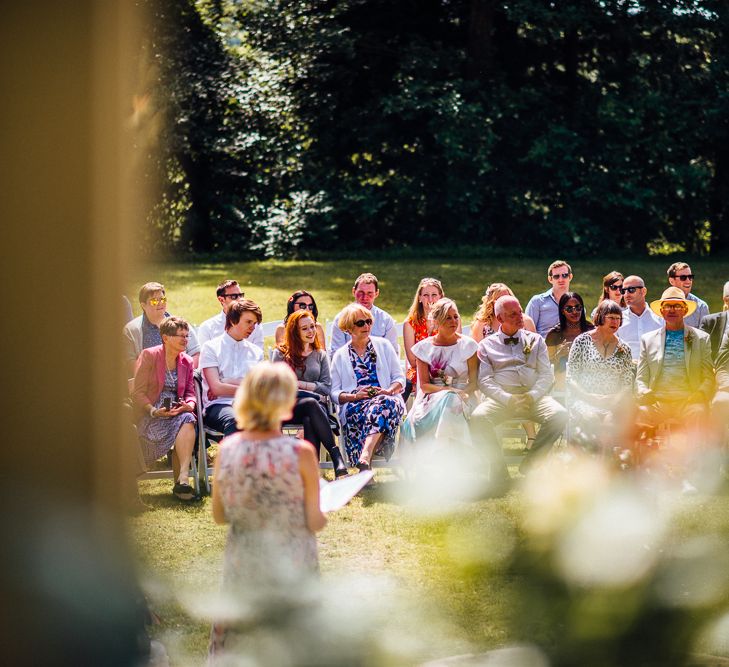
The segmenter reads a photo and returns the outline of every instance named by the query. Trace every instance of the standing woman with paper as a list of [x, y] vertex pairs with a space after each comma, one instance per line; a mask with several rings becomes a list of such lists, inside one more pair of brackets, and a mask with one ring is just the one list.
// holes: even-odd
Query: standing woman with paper
[[213, 623], [209, 650], [209, 664], [227, 663], [241, 653], [255, 650], [250, 644], [257, 641], [250, 624], [276, 616], [288, 602], [295, 608], [301, 593], [305, 598], [307, 584], [319, 574], [316, 534], [328, 522], [320, 509], [318, 464], [314, 448], [309, 442], [281, 435], [281, 423], [290, 417], [297, 395], [296, 376], [286, 364], [263, 362], [249, 370], [236, 394], [234, 408], [240, 431], [222, 440], [216, 462], [212, 500], [214, 521], [230, 525], [225, 552], [222, 589], [225, 618]]

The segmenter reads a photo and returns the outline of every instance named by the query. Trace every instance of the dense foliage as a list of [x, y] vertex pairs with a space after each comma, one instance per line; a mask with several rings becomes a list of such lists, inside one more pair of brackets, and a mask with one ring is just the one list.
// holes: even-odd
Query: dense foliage
[[155, 163], [164, 194], [150, 217], [155, 240], [180, 252], [247, 249], [261, 256], [298, 254], [313, 249], [470, 244], [587, 253], [608, 250], [726, 253], [729, 241], [729, 5], [719, 0], [517, 0], [508, 3], [491, 0], [158, 0], [151, 3], [149, 51], [156, 72], [153, 98], [165, 120]]

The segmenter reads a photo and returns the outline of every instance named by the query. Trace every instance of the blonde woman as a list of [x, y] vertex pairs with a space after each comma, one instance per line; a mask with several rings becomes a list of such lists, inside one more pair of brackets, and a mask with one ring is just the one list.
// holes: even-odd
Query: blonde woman
[[444, 296], [442, 285], [439, 280], [432, 278], [424, 278], [420, 281], [406, 319], [403, 325], [403, 339], [407, 363], [406, 380], [406, 386], [402, 400], [407, 401], [413, 388], [417, 383], [417, 371], [416, 358], [412, 352], [413, 345], [435, 333], [435, 328], [429, 316], [432, 305]]
[[[494, 304], [500, 297], [506, 295], [515, 296], [512, 290], [505, 283], [493, 283], [487, 288], [482, 300], [481, 305], [474, 315], [473, 322], [471, 328], [471, 336], [475, 341], [479, 342], [486, 336], [498, 330], [498, 323], [496, 320], [494, 312]], [[532, 318], [525, 314], [523, 316], [525, 330], [535, 332], [536, 330], [535, 324]]]
[[[309, 442], [281, 435], [281, 423], [290, 417], [296, 399], [297, 383], [295, 374], [287, 364], [262, 362], [248, 372], [236, 393], [234, 407], [238, 428], [243, 430], [222, 440], [216, 463], [212, 502], [213, 519], [218, 523], [230, 525], [225, 552], [222, 591], [230, 597], [225, 606], [227, 621], [213, 624], [209, 649], [209, 664], [231, 664], [231, 652], [245, 640], [245, 628], [252, 607], [260, 611], [271, 600], [277, 601], [277, 613], [281, 613], [281, 604], [292, 591], [319, 572], [316, 535], [328, 522], [319, 505], [319, 470], [314, 448]], [[235, 632], [242, 622], [243, 634]], [[241, 612], [237, 618], [232, 611]]]

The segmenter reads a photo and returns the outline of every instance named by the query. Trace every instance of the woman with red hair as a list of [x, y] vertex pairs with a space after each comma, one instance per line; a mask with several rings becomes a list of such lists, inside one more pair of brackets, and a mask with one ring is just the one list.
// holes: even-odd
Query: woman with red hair
[[291, 419], [283, 423], [303, 424], [304, 430], [304, 437], [315, 446], [318, 453], [322, 443], [331, 457], [336, 477], [347, 475], [348, 471], [335, 440], [326, 409], [326, 401], [331, 389], [332, 384], [328, 357], [317, 335], [317, 325], [311, 313], [303, 309], [290, 314], [287, 320], [282, 341], [274, 351], [272, 361], [281, 361], [289, 365], [296, 374], [298, 389], [297, 399]]

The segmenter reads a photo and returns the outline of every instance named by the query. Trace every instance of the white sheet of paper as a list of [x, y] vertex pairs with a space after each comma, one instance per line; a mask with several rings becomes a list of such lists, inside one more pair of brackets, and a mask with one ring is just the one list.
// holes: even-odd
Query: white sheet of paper
[[320, 478], [320, 507], [322, 512], [328, 512], [337, 510], [346, 505], [369, 481], [375, 475], [371, 469], [330, 482]]

